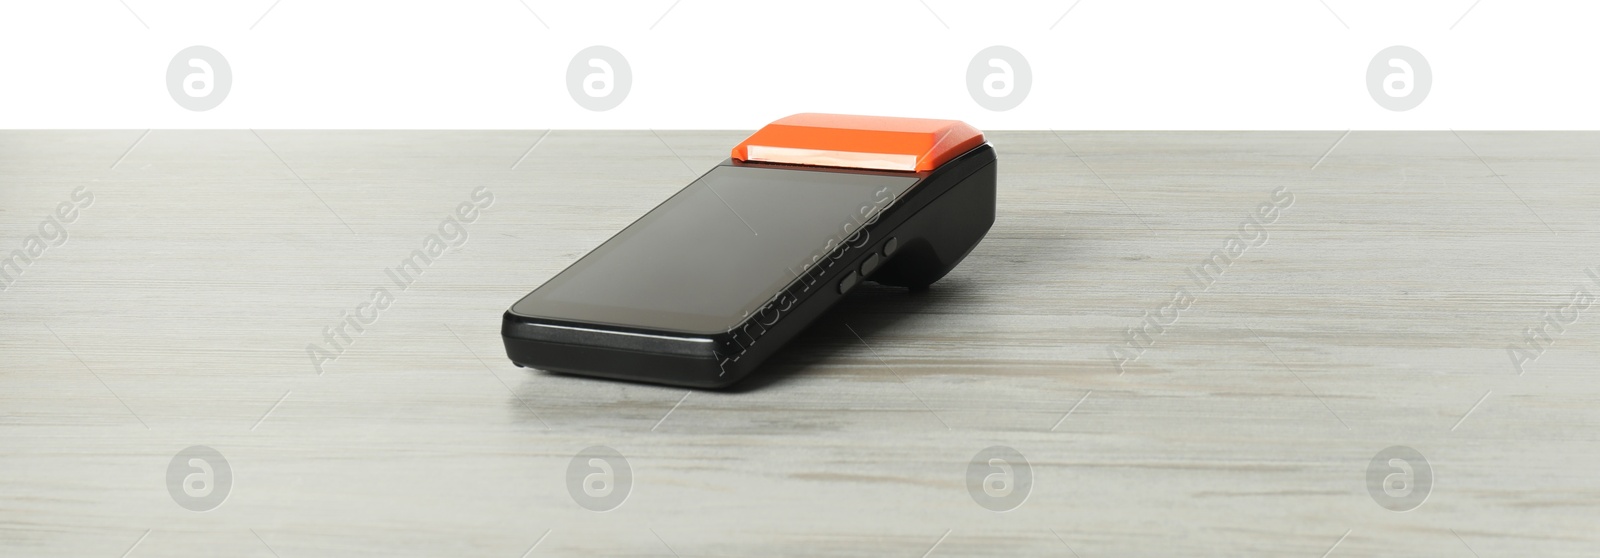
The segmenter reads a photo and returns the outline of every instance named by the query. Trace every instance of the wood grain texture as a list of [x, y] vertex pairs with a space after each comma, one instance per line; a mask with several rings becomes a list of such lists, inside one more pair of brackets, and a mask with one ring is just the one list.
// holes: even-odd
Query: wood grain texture
[[[868, 285], [733, 391], [700, 392], [559, 376], [515, 368], [502, 357], [498, 315], [515, 300], [721, 160], [745, 132], [555, 132], [74, 131], [0, 133], [0, 257], [19, 247], [81, 185], [95, 200], [0, 296], [0, 554], [8, 556], [674, 556], [821, 555], [862, 556], [1592, 556], [1600, 552], [1600, 316], [1590, 307], [1519, 375], [1506, 350], [1579, 288], [1600, 293], [1584, 269], [1600, 269], [1600, 133], [990, 133], [1000, 158], [999, 220], [964, 264], [925, 294]], [[495, 195], [461, 248], [447, 251], [319, 376], [305, 350], [380, 285], [392, 268], [479, 186]], [[1120, 374], [1107, 350], [1192, 280], [1188, 274], [1281, 187], [1295, 199], [1249, 248]], [[604, 444], [625, 455], [635, 479], [626, 503], [605, 514], [581, 509], [567, 492], [567, 466], [579, 450]], [[1412, 446], [1426, 457], [1436, 478], [1426, 502], [1405, 514], [1381, 508], [1366, 488], [1368, 461], [1388, 446]], [[169, 460], [192, 444], [217, 448], [233, 469], [233, 486], [222, 506], [202, 514], [178, 507], [165, 482]], [[967, 461], [993, 444], [1024, 454], [1035, 481], [1023, 506], [1001, 514], [980, 507], [966, 489]]]

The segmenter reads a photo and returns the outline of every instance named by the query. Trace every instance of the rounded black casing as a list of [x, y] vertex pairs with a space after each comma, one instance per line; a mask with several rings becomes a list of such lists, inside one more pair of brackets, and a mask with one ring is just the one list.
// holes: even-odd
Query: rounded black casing
[[[927, 172], [893, 174], [918, 176], [917, 183], [828, 255], [771, 298], [760, 310], [725, 332], [712, 335], [696, 335], [521, 315], [509, 310], [503, 315], [502, 334], [508, 357], [519, 366], [571, 374], [699, 388], [721, 388], [739, 381], [848, 294], [848, 286], [863, 280], [915, 289], [925, 288], [951, 271], [982, 239], [995, 220], [997, 162], [993, 147], [985, 143]], [[876, 172], [736, 161], [729, 158], [721, 166], [785, 168], [847, 173]], [[863, 264], [875, 254], [877, 265], [862, 275]], [[894, 248], [886, 257], [885, 247]]]

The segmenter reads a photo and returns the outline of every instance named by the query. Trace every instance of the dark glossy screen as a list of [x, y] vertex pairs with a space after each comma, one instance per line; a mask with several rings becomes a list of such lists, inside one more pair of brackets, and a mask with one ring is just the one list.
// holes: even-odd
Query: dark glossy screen
[[518, 302], [512, 312], [523, 315], [691, 333], [715, 333], [729, 329], [795, 279], [817, 255], [844, 239], [874, 212], [882, 209], [917, 182], [916, 176], [718, 166]]

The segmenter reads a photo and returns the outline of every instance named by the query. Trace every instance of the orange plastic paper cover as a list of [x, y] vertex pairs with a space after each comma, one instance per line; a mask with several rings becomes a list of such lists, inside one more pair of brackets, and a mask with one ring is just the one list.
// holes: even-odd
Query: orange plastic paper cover
[[951, 159], [985, 142], [980, 131], [961, 121], [870, 116], [802, 113], [780, 119], [762, 128], [733, 149], [732, 156], [735, 160], [823, 166], [920, 172], [931, 170]]

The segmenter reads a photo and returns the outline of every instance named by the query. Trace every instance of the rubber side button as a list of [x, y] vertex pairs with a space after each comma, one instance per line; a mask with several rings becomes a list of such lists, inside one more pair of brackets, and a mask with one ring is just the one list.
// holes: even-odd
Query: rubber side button
[[898, 241], [896, 237], [892, 237], [886, 240], [882, 250], [883, 256], [891, 256], [898, 247]]
[[838, 291], [840, 294], [844, 294], [855, 287], [861, 280], [861, 276], [853, 270], [840, 279], [838, 286]]
[[878, 253], [872, 253], [867, 256], [860, 268], [860, 272], [863, 277], [869, 276], [879, 265], [883, 259]]

